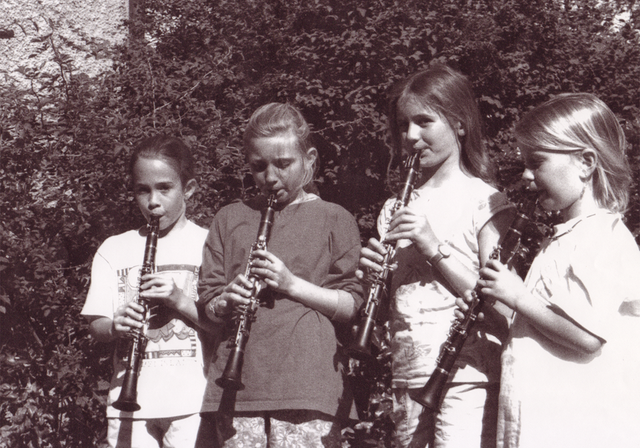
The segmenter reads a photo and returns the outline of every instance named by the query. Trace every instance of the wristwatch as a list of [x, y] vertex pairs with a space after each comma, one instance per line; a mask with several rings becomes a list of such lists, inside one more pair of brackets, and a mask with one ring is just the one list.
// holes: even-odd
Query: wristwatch
[[437, 252], [431, 257], [427, 261], [432, 267], [436, 267], [437, 263], [439, 263], [442, 259], [447, 258], [451, 256], [451, 248], [447, 243], [442, 243], [438, 245]]

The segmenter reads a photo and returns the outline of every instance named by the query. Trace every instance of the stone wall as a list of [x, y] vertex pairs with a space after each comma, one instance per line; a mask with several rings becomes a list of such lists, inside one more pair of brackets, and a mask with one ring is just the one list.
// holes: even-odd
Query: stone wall
[[124, 22], [129, 15], [129, 0], [0, 0], [0, 85], [31, 88], [31, 79], [38, 79], [41, 74], [60, 74], [59, 62], [66, 61], [65, 68], [73, 75], [83, 73], [89, 76], [94, 76], [110, 68], [109, 50], [112, 46], [123, 42], [127, 34]]

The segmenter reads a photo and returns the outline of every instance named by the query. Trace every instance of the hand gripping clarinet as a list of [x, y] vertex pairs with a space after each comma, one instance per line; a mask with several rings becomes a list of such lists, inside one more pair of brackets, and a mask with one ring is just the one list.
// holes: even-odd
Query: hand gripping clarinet
[[251, 269], [255, 258], [253, 254], [255, 250], [266, 250], [274, 215], [275, 195], [271, 194], [268, 199], [267, 207], [263, 213], [258, 232], [257, 239], [251, 248], [245, 274], [252, 286], [250, 302], [236, 318], [236, 334], [234, 339], [230, 343], [231, 350], [223, 374], [216, 381], [217, 385], [226, 389], [235, 390], [241, 390], [245, 387], [241, 381], [241, 374], [246, 346], [249, 336], [252, 323], [255, 319], [255, 315], [260, 305], [260, 301], [257, 296], [262, 288], [262, 284], [256, 276], [251, 274]]
[[[473, 301], [469, 304], [469, 308], [462, 319], [456, 319], [449, 331], [449, 335], [442, 348], [435, 369], [425, 386], [420, 389], [408, 393], [412, 399], [430, 410], [435, 411], [439, 408], [443, 391], [456, 361], [475, 321], [485, 302], [485, 298], [481, 292], [481, 287], [477, 284], [472, 293]], [[510, 268], [517, 264], [519, 260], [527, 251], [522, 242], [524, 232], [531, 219], [527, 217], [533, 213], [536, 203], [532, 200], [526, 200], [524, 207], [525, 213], [518, 213], [504, 237], [501, 243], [490, 255], [490, 259], [497, 259], [503, 264]]]
[[[131, 343], [128, 359], [128, 364], [126, 368], [121, 391], [118, 400], [113, 403], [113, 407], [122, 411], [131, 412], [139, 410], [140, 406], [137, 402], [137, 386], [138, 378], [147, 342], [146, 331], [148, 329], [151, 316], [150, 308], [146, 301], [140, 298], [138, 289], [138, 294], [135, 301], [144, 306], [145, 310], [143, 320], [143, 328], [132, 331], [133, 337]], [[150, 222], [147, 227], [148, 231], [145, 247], [143, 262], [140, 272], [138, 282], [138, 288], [140, 287], [142, 280], [142, 276], [155, 272], [155, 261], [159, 231], [159, 217], [151, 215]]]
[[[392, 260], [395, 254], [396, 248], [389, 243], [385, 243], [384, 247], [386, 251], [382, 264], [383, 270], [371, 276], [367, 300], [361, 312], [361, 317], [356, 338], [347, 348], [347, 352], [352, 358], [363, 360], [371, 357], [371, 335], [376, 323], [377, 315], [381, 300], [386, 287], [387, 279], [392, 269]], [[416, 179], [419, 173], [420, 166], [419, 153], [415, 152], [406, 162], [408, 173], [402, 190], [398, 195], [389, 215], [389, 221], [394, 213], [409, 203]]]

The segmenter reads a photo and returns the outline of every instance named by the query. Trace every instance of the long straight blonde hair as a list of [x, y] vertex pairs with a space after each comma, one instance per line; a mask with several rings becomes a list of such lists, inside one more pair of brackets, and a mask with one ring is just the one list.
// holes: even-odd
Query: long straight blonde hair
[[596, 152], [596, 167], [592, 179], [594, 196], [599, 206], [615, 212], [625, 213], [629, 200], [629, 190], [632, 180], [631, 170], [625, 156], [626, 142], [624, 133], [616, 117], [606, 104], [596, 96], [588, 93], [567, 93], [556, 96], [526, 113], [516, 126], [515, 134], [520, 150], [578, 151], [590, 148]]
[[398, 122], [398, 107], [408, 100], [413, 100], [437, 113], [445, 119], [452, 128], [459, 123], [465, 134], [461, 138], [461, 149], [460, 160], [463, 169], [470, 174], [491, 183], [494, 177], [490, 165], [483, 139], [482, 122], [478, 106], [469, 80], [461, 73], [446, 65], [439, 63], [435, 63], [427, 68], [413, 74], [393, 87], [389, 96], [388, 122], [392, 143], [396, 153], [400, 153], [402, 149], [402, 138], [400, 126]]

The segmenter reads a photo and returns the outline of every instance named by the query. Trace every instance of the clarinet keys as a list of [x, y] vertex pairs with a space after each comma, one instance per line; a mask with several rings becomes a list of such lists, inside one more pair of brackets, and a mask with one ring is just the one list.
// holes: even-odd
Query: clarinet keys
[[276, 197], [273, 193], [268, 199], [267, 207], [263, 212], [256, 242], [252, 245], [245, 274], [253, 286], [250, 302], [239, 314], [236, 319], [236, 327], [235, 336], [230, 342], [231, 350], [223, 374], [215, 381], [217, 385], [225, 389], [234, 390], [242, 390], [245, 386], [241, 381], [242, 369], [245, 351], [249, 336], [252, 323], [257, 319], [255, 315], [260, 304], [258, 296], [262, 288], [259, 279], [251, 274], [251, 268], [254, 256], [253, 253], [256, 250], [266, 250], [275, 212], [274, 209], [276, 201]]

